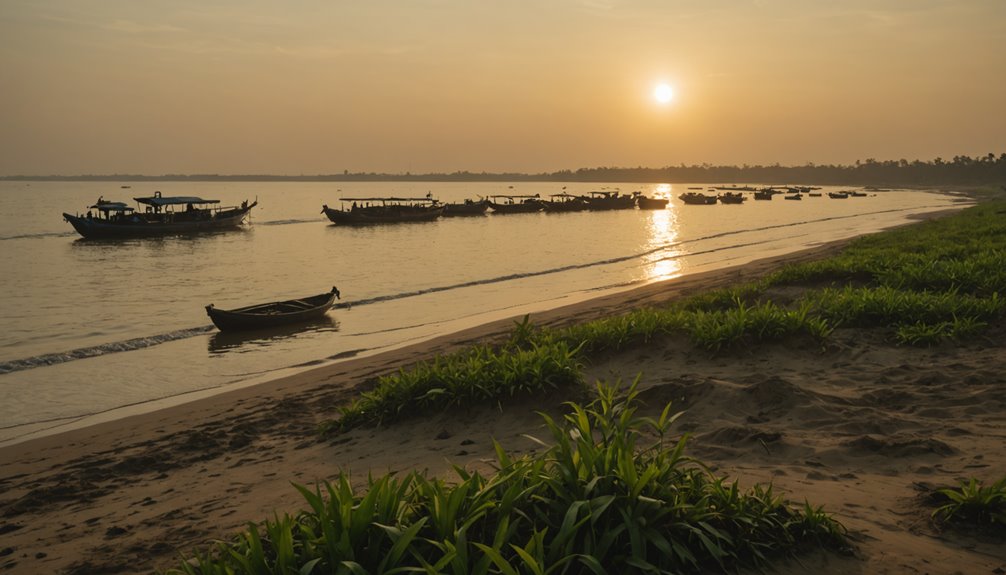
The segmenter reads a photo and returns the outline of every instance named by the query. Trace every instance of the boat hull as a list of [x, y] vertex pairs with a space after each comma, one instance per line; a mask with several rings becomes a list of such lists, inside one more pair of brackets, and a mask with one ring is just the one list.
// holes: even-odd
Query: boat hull
[[243, 307], [230, 310], [219, 309], [210, 304], [206, 308], [207, 313], [216, 327], [222, 331], [250, 331], [307, 322], [323, 317], [333, 305], [339, 293], [333, 288], [333, 291], [304, 298]]
[[489, 202], [483, 201], [468, 203], [452, 203], [444, 204], [444, 209], [442, 215], [446, 217], [467, 216], [476, 216], [485, 215], [489, 207]]
[[329, 208], [326, 204], [323, 208], [323, 212], [333, 224], [342, 225], [358, 225], [433, 221], [443, 215], [444, 207], [440, 206], [425, 208], [414, 208], [406, 210], [379, 210], [370, 208], [343, 210]]
[[254, 202], [248, 206], [220, 212], [206, 219], [183, 221], [152, 222], [137, 214], [116, 222], [63, 213], [64, 219], [85, 239], [100, 239], [150, 237], [198, 233], [230, 229], [239, 227], [252, 208], [258, 204]]

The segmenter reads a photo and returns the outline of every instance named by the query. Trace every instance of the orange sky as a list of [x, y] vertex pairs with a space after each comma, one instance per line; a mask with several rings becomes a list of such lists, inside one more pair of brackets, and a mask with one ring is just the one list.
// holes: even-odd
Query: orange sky
[[[1006, 152], [1006, 0], [750, 0], [504, 0], [285, 0], [4, 0], [0, 9], [0, 175], [143, 173], [300, 174], [355, 172], [549, 171], [604, 166], [661, 166], [681, 164], [851, 163], [858, 159], [922, 159]], [[653, 99], [653, 88], [662, 80], [674, 87], [675, 99], [663, 106]]]

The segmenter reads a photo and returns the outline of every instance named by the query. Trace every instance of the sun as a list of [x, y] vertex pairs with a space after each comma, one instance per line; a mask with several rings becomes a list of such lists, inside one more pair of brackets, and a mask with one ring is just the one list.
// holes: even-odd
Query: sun
[[653, 90], [653, 97], [656, 102], [663, 105], [670, 103], [674, 98], [675, 94], [673, 89], [668, 83], [658, 83]]

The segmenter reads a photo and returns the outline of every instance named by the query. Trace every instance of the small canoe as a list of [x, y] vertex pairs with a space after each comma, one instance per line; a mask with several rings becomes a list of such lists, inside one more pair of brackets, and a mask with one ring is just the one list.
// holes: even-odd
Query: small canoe
[[334, 286], [330, 292], [297, 299], [259, 304], [228, 310], [218, 309], [212, 304], [206, 306], [207, 313], [215, 325], [222, 331], [236, 331], [261, 329], [309, 321], [324, 316], [340, 295], [339, 290]]

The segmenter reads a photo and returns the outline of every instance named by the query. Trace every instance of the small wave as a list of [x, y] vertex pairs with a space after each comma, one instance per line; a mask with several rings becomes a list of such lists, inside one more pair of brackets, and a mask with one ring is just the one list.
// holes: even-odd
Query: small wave
[[201, 335], [213, 330], [213, 325], [199, 327], [180, 330], [158, 335], [137, 338], [67, 351], [42, 355], [0, 363], [0, 375], [13, 372], [48, 366], [120, 352], [131, 351], [150, 347], [168, 342]]
[[280, 220], [260, 221], [256, 221], [254, 225], [261, 226], [286, 225], [312, 223], [318, 223], [322, 220], [315, 218], [310, 219], [290, 219]]
[[31, 239], [39, 239], [74, 236], [75, 232], [67, 232], [44, 232], [25, 234], [21, 234], [9, 236], [0, 236], [0, 241]]

